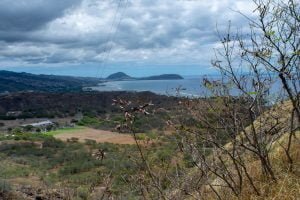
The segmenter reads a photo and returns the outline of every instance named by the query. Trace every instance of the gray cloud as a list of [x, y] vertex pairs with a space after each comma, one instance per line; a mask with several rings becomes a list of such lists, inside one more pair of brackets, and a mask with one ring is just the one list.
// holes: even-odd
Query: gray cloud
[[[111, 50], [109, 58], [111, 62], [155, 62], [159, 61], [164, 62], [208, 62], [212, 55], [212, 48], [216, 47], [217, 39], [215, 31], [215, 23], [223, 24], [230, 20], [238, 26], [245, 26], [245, 21], [230, 9], [240, 10], [251, 15], [251, 7], [248, 0], [164, 0], [130, 0], [125, 10], [125, 1], [122, 1], [122, 8], [117, 9], [118, 1], [114, 0], [29, 0], [20, 0], [16, 1], [6, 0], [0, 0], [0, 62], [9, 60], [15, 62], [17, 66], [21, 64], [66, 63], [102, 62], [107, 56], [107, 51]], [[119, 23], [118, 30], [115, 29]]]
[[46, 0], [20, 0], [16, 1], [6, 0], [0, 0], [0, 30], [13, 31], [29, 31], [37, 29], [56, 18], [62, 16], [64, 11], [69, 8], [76, 5], [81, 1], [77, 0], [50, 0], [52, 1]]

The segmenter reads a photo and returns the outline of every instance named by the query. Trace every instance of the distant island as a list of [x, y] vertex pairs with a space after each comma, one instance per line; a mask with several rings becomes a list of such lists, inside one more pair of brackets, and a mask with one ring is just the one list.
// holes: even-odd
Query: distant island
[[112, 74], [105, 78], [106, 81], [118, 81], [135, 80], [177, 80], [184, 79], [183, 77], [177, 74], [165, 74], [152, 76], [146, 77], [136, 78], [138, 77], [132, 77], [128, 75], [123, 72], [119, 72]]

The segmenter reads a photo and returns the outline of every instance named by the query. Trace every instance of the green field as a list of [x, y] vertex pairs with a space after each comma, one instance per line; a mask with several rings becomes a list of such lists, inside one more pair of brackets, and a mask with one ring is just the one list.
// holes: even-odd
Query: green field
[[45, 134], [45, 135], [52, 136], [60, 134], [71, 133], [75, 133], [73, 132], [80, 131], [86, 129], [86, 127], [82, 126], [74, 126], [76, 127], [63, 128], [56, 130], [50, 131], [46, 133]]

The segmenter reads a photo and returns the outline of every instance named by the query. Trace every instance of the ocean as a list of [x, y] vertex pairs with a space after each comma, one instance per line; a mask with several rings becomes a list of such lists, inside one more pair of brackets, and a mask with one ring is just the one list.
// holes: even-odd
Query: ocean
[[100, 91], [138, 91], [136, 92], [145, 91], [149, 91], [158, 94], [173, 96], [179, 96], [198, 97], [204, 95], [205, 88], [202, 87], [202, 76], [185, 76], [184, 79], [176, 80], [142, 80], [122, 81], [118, 81], [106, 82], [95, 87], [92, 87], [93, 90]]
[[[136, 92], [145, 91], [149, 91], [158, 94], [166, 95], [171, 96], [192, 97], [199, 97], [210, 96], [210, 91], [203, 86], [203, 78], [207, 76], [184, 76], [184, 79], [176, 80], [142, 80], [120, 81], [114, 81], [102, 83], [95, 87], [92, 87], [92, 90], [99, 91], [138, 91]], [[284, 91], [281, 84], [279, 80], [275, 78], [271, 87], [268, 95], [271, 99], [275, 99], [279, 96], [283, 95]], [[230, 93], [237, 96], [241, 94], [240, 90], [235, 89], [231, 89]], [[219, 76], [209, 76], [209, 79], [217, 82], [222, 78]], [[247, 87], [250, 87], [249, 93], [254, 93], [250, 90], [252, 83], [251, 78]]]

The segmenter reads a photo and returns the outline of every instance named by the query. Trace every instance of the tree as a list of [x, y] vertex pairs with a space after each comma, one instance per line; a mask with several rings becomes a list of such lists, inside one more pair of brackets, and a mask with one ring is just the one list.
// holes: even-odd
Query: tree
[[[239, 29], [237, 34], [232, 34], [232, 28], [230, 23], [225, 34], [219, 33], [221, 48], [215, 50], [216, 57], [211, 64], [218, 69], [221, 75], [220, 80], [205, 78], [202, 84], [209, 90], [209, 94], [206, 98], [196, 99], [180, 99], [179, 104], [185, 108], [178, 106], [176, 112], [182, 117], [174, 116], [167, 122], [176, 128], [176, 134], [171, 138], [177, 142], [177, 146], [174, 150], [176, 156], [184, 155], [184, 161], [188, 161], [189, 167], [193, 166], [193, 169], [181, 169], [170, 159], [165, 168], [161, 163], [160, 168], [152, 164], [153, 158], [149, 157], [146, 146], [140, 144], [137, 139], [135, 125], [138, 117], [150, 114], [147, 110], [148, 104], [133, 105], [131, 101], [119, 99], [113, 101], [124, 113], [125, 120], [119, 125], [118, 129], [124, 128], [133, 134], [139, 155], [135, 158], [141, 169], [135, 179], [140, 180], [131, 184], [146, 199], [151, 196], [161, 199], [205, 199], [207, 193], [210, 198], [222, 199], [226, 196], [243, 199], [243, 192], [247, 190], [247, 197], [251, 194], [264, 198], [264, 192], [258, 183], [258, 175], [250, 172], [255, 168], [268, 183], [276, 183], [279, 177], [270, 158], [271, 150], [278, 143], [284, 150], [289, 161], [288, 166], [289, 171], [293, 171], [294, 162], [290, 152], [292, 141], [295, 137], [294, 133], [299, 127], [299, 91], [300, 87], [299, 56], [299, 14], [300, 4], [293, 0], [284, 1], [276, 0], [254, 0], [256, 18], [249, 17], [239, 13], [249, 20], [249, 33], [243, 34]], [[159, 156], [163, 164], [169, 154], [161, 151]], [[289, 132], [287, 145], [280, 142], [280, 138]], [[191, 123], [187, 125], [185, 117], [188, 109]], [[183, 122], [177, 126], [173, 122], [176, 117]], [[285, 109], [291, 101], [292, 109], [286, 111]], [[174, 172], [170, 170], [172, 165], [176, 165]], [[283, 88], [283, 93], [278, 92], [278, 87]], [[245, 189], [245, 185], [249, 186], [249, 190]], [[274, 84], [277, 88], [274, 94]], [[255, 167], [251, 161], [255, 160]]]
[[[239, 46], [233, 48], [238, 48], [240, 55], [240, 59], [251, 65], [250, 70], [254, 72], [257, 70], [261, 69], [265, 72], [275, 74], [280, 79], [282, 86], [292, 103], [299, 120], [300, 118], [299, 95], [300, 84], [299, 80], [300, 66], [300, 9], [299, 2], [292, 0], [283, 1], [285, 0], [253, 0], [257, 7], [255, 12], [258, 16], [256, 20], [250, 18], [245, 16], [250, 22], [250, 33], [244, 37], [238, 34], [235, 38], [225, 37], [223, 41], [224, 44], [228, 45], [231, 40], [236, 40]], [[216, 62], [214, 65], [217, 66]]]
[[[277, 175], [270, 160], [270, 151], [275, 143], [279, 143], [284, 150], [289, 162], [289, 170], [293, 171], [293, 161], [290, 150], [295, 131], [299, 128], [300, 119], [299, 94], [300, 86], [300, 36], [300, 7], [299, 3], [293, 0], [254, 0], [256, 18], [246, 16], [240, 12], [249, 22], [249, 31], [246, 35], [240, 30], [233, 34], [230, 22], [227, 31], [223, 34], [218, 30], [219, 37], [222, 47], [214, 50], [216, 55], [211, 64], [218, 69], [221, 75], [221, 80], [205, 79], [203, 84], [210, 92], [206, 100], [200, 105], [190, 105], [190, 110], [194, 117], [200, 121], [201, 129], [190, 129], [182, 128], [177, 130], [183, 137], [179, 139], [180, 146], [183, 146], [183, 150], [192, 155], [194, 165], [198, 168], [201, 175], [198, 184], [211, 189], [217, 198], [221, 199], [219, 188], [228, 188], [237, 198], [241, 195], [245, 182], [249, 183], [257, 196], [262, 194], [255, 182], [255, 177], [250, 175], [246, 157], [250, 156], [259, 160], [262, 174], [273, 182], [277, 181]], [[287, 105], [279, 102], [288, 100], [293, 104], [288, 117], [280, 115], [280, 107]], [[281, 144], [279, 138], [285, 133], [289, 133], [287, 145]], [[216, 178], [218, 184], [209, 180], [208, 176]], [[213, 152], [207, 155], [207, 151]], [[279, 92], [281, 87], [283, 92]], [[274, 94], [274, 86], [276, 89]]]

